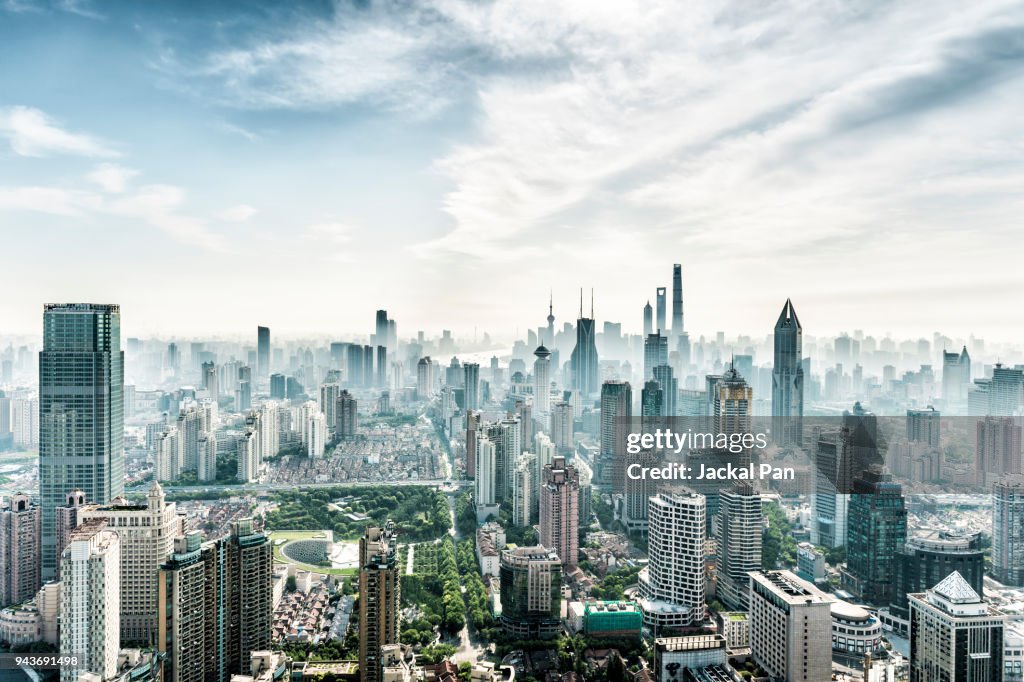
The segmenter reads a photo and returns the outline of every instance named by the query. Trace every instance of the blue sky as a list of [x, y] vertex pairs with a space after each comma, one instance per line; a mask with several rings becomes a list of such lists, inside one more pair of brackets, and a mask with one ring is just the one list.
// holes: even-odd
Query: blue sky
[[639, 329], [642, 303], [670, 279], [672, 262], [684, 263], [688, 327], [695, 332], [766, 333], [786, 297], [792, 297], [810, 333], [862, 329], [875, 333], [1018, 336], [1024, 192], [1024, 7], [1018, 2], [582, 2], [426, 0], [422, 2], [172, 3], [0, 0], [0, 230], [3, 236], [0, 313], [5, 331], [37, 331], [44, 300], [120, 301], [130, 333], [236, 333], [265, 322], [285, 334], [366, 332], [377, 307], [389, 308], [405, 336], [421, 329], [487, 330], [502, 336], [542, 322], [549, 289], [554, 289], [558, 321], [574, 318], [579, 287], [596, 287], [597, 315]]

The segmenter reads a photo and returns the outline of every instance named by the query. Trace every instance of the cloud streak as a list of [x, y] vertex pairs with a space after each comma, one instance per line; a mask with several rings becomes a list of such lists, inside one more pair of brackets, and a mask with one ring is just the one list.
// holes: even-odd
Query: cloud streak
[[89, 135], [68, 131], [63, 128], [52, 118], [40, 110], [30, 107], [17, 105], [0, 108], [0, 135], [8, 140], [11, 148], [17, 155], [29, 157], [41, 157], [55, 155], [73, 155], [91, 157], [115, 157], [121, 155], [105, 143]]

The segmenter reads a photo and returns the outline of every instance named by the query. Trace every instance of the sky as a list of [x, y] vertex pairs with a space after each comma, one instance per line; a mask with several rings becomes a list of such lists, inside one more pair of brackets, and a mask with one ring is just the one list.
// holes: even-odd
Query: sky
[[596, 317], [640, 331], [643, 306], [658, 286], [671, 286], [672, 263], [683, 265], [686, 325], [691, 334], [768, 334], [787, 296], [792, 298], [807, 333], [946, 334], [1012, 340], [1024, 333], [1024, 281], [1024, 5], [1017, 0], [793, 1], [466, 0], [165, 3], [0, 0], [0, 332], [38, 332], [44, 301], [120, 302], [125, 335], [235, 334], [266, 323], [280, 335], [370, 333], [376, 308], [387, 308], [403, 336], [446, 329], [506, 338], [544, 323], [550, 291], [558, 324], [576, 319], [580, 289], [594, 289]]

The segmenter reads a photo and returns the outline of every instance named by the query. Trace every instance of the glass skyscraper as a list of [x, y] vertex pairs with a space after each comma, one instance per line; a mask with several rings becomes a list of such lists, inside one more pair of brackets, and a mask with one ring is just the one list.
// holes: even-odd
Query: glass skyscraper
[[47, 304], [44, 308], [43, 349], [39, 356], [40, 492], [42, 519], [42, 574], [44, 581], [55, 577], [57, 564], [56, 547], [55, 509], [63, 504], [67, 493], [76, 489], [83, 489], [89, 502], [104, 504], [123, 493], [124, 471], [123, 436], [123, 376], [124, 358], [120, 346], [120, 314], [118, 305], [76, 303], [72, 304]]

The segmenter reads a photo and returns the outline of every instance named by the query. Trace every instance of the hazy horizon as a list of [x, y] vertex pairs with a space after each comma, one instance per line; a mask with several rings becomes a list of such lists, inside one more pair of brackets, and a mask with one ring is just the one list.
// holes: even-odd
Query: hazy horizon
[[1019, 314], [1024, 205], [1024, 46], [1024, 5], [1001, 0], [973, 3], [917, 1], [806, 8], [794, 2], [754, 8], [747, 3], [561, 3], [437, 0], [412, 5], [352, 2], [154, 4], [9, 1], [0, 4], [0, 151], [1, 317], [4, 333], [38, 333], [44, 301], [117, 301], [132, 335], [230, 333], [264, 323], [289, 335], [368, 330], [376, 308], [389, 309], [403, 337], [418, 330], [489, 331], [502, 339], [542, 323], [552, 288], [558, 325], [577, 316], [579, 288], [596, 290], [596, 316], [639, 330], [642, 307], [658, 286], [671, 286], [671, 263], [683, 264], [686, 328], [694, 334], [768, 334], [786, 297], [793, 298], [808, 333], [823, 335], [860, 329], [877, 336], [930, 337], [932, 332], [1010, 340], [1024, 332]]

